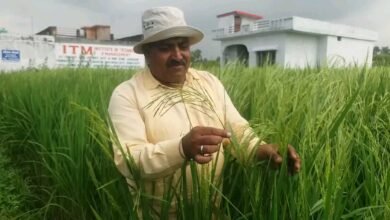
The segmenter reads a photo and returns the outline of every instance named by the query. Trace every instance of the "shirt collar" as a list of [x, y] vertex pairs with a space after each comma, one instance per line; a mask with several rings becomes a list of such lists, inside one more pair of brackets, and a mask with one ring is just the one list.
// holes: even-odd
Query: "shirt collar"
[[[150, 71], [149, 68], [145, 68], [143, 71], [142, 75], [144, 76], [144, 85], [146, 89], [154, 89], [160, 86], [165, 86], [156, 79], [154, 77]], [[187, 73], [186, 76], [186, 80], [184, 84], [186, 85], [191, 84], [193, 80], [199, 80], [199, 76], [196, 70], [189, 68]]]

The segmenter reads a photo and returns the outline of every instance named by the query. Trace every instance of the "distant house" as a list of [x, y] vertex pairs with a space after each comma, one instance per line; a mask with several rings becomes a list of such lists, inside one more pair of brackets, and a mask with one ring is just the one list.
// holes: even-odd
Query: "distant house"
[[127, 42], [131, 44], [135, 44], [134, 45], [139, 42], [143, 40], [143, 36], [142, 34], [138, 34], [138, 35], [129, 36], [116, 39], [116, 41]]
[[265, 19], [260, 16], [240, 11], [233, 11], [216, 16], [218, 19], [218, 29], [214, 30], [216, 34], [214, 39], [221, 42], [221, 66], [231, 61], [239, 61], [252, 67], [268, 64], [274, 64], [285, 67], [300, 68], [308, 66], [312, 67], [321, 66], [358, 66], [367, 65], [371, 67], [374, 42], [377, 40], [377, 33], [369, 30], [331, 23], [300, 17], [291, 17], [276, 19]]
[[115, 36], [111, 33], [111, 29], [109, 25], [95, 25], [93, 26], [85, 26], [79, 29], [73, 28], [66, 28], [54, 26], [50, 26], [35, 34], [38, 35], [48, 35], [53, 36], [58, 39], [61, 40], [66, 39], [70, 40], [71, 39], [85, 40], [96, 41], [113, 41]]

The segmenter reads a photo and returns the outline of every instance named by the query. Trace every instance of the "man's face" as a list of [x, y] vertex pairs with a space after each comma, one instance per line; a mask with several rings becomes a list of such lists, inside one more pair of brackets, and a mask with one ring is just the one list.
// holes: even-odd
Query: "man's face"
[[144, 53], [147, 64], [153, 76], [164, 85], [173, 86], [178, 85], [182, 85], [186, 78], [186, 74], [190, 64], [190, 46], [188, 38], [182, 37], [176, 37], [148, 44], [144, 49]]

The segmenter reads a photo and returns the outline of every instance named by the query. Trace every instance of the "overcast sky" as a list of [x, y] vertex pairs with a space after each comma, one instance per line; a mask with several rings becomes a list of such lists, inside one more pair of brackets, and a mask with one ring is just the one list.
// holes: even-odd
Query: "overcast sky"
[[390, 46], [390, 0], [212, 0], [103, 0], [0, 0], [0, 27], [6, 28], [9, 32], [27, 34], [35, 33], [49, 26], [54, 26], [68, 28], [76, 28], [97, 24], [110, 25], [112, 33], [117, 37], [129, 36], [141, 33], [141, 23], [140, 19], [143, 11], [151, 7], [169, 5], [181, 8], [184, 12], [188, 23], [203, 30], [206, 36], [204, 40], [195, 47], [202, 50], [203, 57], [214, 58], [219, 54], [219, 41], [212, 41], [213, 35], [212, 29], [216, 29], [217, 23], [216, 15], [235, 10], [240, 10], [260, 15], [266, 18], [273, 18], [293, 16], [299, 16], [369, 29], [378, 33], [379, 37], [377, 46]]

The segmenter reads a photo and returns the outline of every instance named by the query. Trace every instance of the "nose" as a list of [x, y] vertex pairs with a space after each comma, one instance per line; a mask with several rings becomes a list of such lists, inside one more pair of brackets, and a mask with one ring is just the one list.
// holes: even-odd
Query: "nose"
[[172, 50], [171, 55], [172, 53], [172, 57], [178, 60], [184, 59], [183, 58], [182, 52], [179, 46], [177, 45], [173, 47]]

